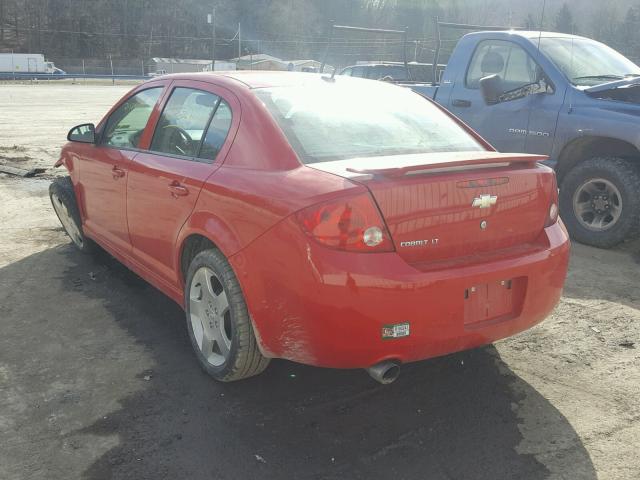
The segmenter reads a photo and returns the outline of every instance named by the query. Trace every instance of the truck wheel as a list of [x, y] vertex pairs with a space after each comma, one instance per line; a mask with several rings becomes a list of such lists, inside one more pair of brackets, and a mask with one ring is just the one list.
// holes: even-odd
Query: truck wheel
[[572, 238], [581, 243], [602, 248], [610, 248], [630, 237], [637, 235], [640, 229], [640, 171], [637, 166], [619, 157], [595, 157], [579, 164], [567, 173], [561, 184], [560, 193], [560, 215]]
[[55, 178], [49, 187], [49, 194], [52, 205], [57, 216], [65, 231], [72, 241], [75, 246], [83, 253], [92, 253], [96, 248], [96, 244], [90, 239], [85, 236], [83, 232], [81, 219], [72, 183], [69, 176]]
[[228, 382], [243, 379], [259, 374], [268, 366], [270, 359], [264, 357], [259, 350], [245, 301], [238, 281], [231, 267], [219, 250], [211, 249], [197, 253], [188, 270], [185, 288], [185, 305], [187, 325], [190, 339], [200, 365], [210, 376], [219, 381]]

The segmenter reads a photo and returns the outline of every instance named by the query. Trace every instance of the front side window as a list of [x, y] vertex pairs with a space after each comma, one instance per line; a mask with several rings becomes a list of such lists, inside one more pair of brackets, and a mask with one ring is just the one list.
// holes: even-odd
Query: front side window
[[488, 40], [480, 43], [477, 48], [471, 61], [466, 78], [466, 87], [472, 89], [478, 89], [481, 78], [496, 74], [500, 76], [504, 91], [509, 91], [537, 82], [538, 68], [534, 60], [519, 46], [509, 41], [493, 40]]
[[219, 97], [211, 93], [190, 88], [176, 87], [173, 91], [163, 110], [155, 130], [150, 149], [155, 152], [188, 157], [196, 157], [199, 150], [203, 135], [218, 104]]
[[155, 105], [162, 91], [163, 87], [154, 87], [137, 93], [127, 100], [119, 107], [113, 113], [108, 120], [102, 138], [102, 144], [120, 148], [137, 148], [141, 137], [144, 130]]
[[351, 158], [420, 153], [485, 150], [480, 144], [451, 118], [427, 100], [410, 90], [380, 82], [364, 82], [345, 78], [334, 83], [325, 83], [295, 87], [282, 87], [255, 89], [256, 94], [274, 117], [302, 161], [308, 163], [346, 159]]

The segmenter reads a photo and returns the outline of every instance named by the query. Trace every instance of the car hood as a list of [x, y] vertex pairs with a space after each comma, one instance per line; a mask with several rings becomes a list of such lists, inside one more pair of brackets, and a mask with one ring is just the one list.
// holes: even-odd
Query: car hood
[[632, 77], [604, 83], [583, 89], [587, 93], [596, 93], [618, 88], [627, 88], [636, 86], [640, 86], [640, 77]]
[[584, 89], [583, 91], [588, 95], [594, 98], [605, 99], [626, 102], [640, 104], [640, 77], [629, 78], [605, 83]]

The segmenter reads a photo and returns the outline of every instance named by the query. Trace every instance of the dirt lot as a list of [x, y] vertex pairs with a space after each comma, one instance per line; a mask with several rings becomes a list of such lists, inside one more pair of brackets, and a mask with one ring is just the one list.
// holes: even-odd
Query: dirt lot
[[[262, 376], [237, 384], [218, 385], [201, 373], [192, 354], [180, 308], [106, 255], [89, 257], [76, 253], [63, 233], [47, 201], [48, 178], [24, 179], [0, 175], [0, 436], [0, 479], [176, 479], [308, 478], [313, 479], [640, 479], [640, 401], [640, 296], [638, 292], [640, 241], [607, 252], [575, 244], [565, 294], [553, 316], [532, 330], [492, 346], [404, 367], [398, 382], [386, 387], [374, 383], [364, 372], [317, 369], [275, 360]], [[96, 121], [128, 87], [69, 85], [0, 85], [0, 161], [26, 165], [51, 165], [69, 126], [86, 121]]]

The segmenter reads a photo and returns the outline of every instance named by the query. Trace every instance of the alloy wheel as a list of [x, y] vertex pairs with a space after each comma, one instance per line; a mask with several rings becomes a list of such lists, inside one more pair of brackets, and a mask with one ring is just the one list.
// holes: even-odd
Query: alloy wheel
[[622, 198], [618, 189], [613, 183], [608, 180], [600, 178], [595, 178], [584, 182], [575, 192], [573, 196], [573, 209], [576, 217], [582, 226], [587, 229], [593, 231], [603, 231], [612, 228], [618, 221], [622, 213]]
[[223, 365], [229, 358], [232, 340], [231, 315], [227, 296], [221, 281], [211, 268], [201, 267], [195, 273], [192, 279], [189, 291], [189, 308], [191, 325], [194, 337], [199, 348], [208, 363], [213, 366]]

